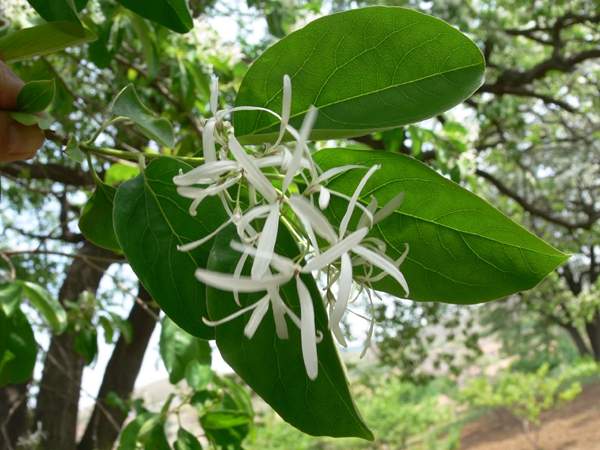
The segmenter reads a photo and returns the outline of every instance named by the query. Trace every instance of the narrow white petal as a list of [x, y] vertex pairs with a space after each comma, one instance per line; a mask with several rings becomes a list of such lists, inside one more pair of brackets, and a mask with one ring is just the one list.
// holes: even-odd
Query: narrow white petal
[[317, 115], [317, 108], [311, 107], [306, 114], [300, 130], [299, 138], [296, 144], [291, 163], [290, 163], [282, 184], [282, 191], [285, 193], [301, 166], [303, 156], [306, 143], [311, 131]]
[[216, 159], [216, 150], [214, 132], [216, 124], [216, 119], [209, 119], [206, 123], [202, 132], [203, 154], [205, 162], [214, 162]]
[[302, 272], [309, 273], [315, 270], [319, 270], [323, 269], [339, 258], [345, 253], [351, 250], [359, 244], [368, 232], [368, 229], [362, 228], [352, 233], [332, 246], [324, 252], [319, 255], [314, 257], [307, 262], [302, 269]]
[[338, 284], [338, 293], [334, 308], [330, 318], [330, 323], [334, 324], [338, 326], [346, 310], [351, 292], [352, 282], [352, 266], [351, 259], [348, 253], [344, 253], [341, 258], [340, 274]]
[[[241, 275], [247, 259], [248, 257], [248, 253], [244, 251], [241, 256], [237, 263], [233, 273], [234, 278], [239, 279]], [[233, 291], [234, 300], [238, 306], [242, 306], [241, 305], [239, 298], [239, 292], [237, 291]]]
[[330, 193], [328, 189], [322, 186], [320, 189], [319, 194], [319, 201], [318, 199], [320, 210], [324, 210], [328, 207], [330, 200]]
[[217, 326], [228, 322], [252, 310], [258, 306], [261, 300], [255, 303], [236, 311], [233, 313], [221, 319], [213, 321], [203, 317], [203, 321], [206, 325], [211, 326]]
[[[368, 204], [367, 206], [363, 205], [360, 201], [355, 204], [355, 207], [359, 208], [363, 213], [370, 217], [373, 215], [368, 208]], [[350, 203], [351, 197], [339, 192], [330, 189], [330, 191], [331, 195], [336, 196], [342, 198]], [[360, 228], [357, 224], [356, 229]]]
[[340, 345], [344, 346], [342, 347], [347, 347], [347, 342], [339, 325], [340, 324], [331, 324], [331, 331], [333, 332], [334, 336]]
[[404, 290], [408, 297], [409, 291], [408, 285], [402, 273], [398, 270], [394, 264], [394, 262], [385, 257], [362, 246], [359, 245], [351, 249], [353, 252], [361, 256], [370, 263], [379, 268], [395, 279], [400, 284]]
[[273, 146], [277, 146], [282, 140], [285, 134], [286, 129], [288, 125], [289, 120], [291, 113], [291, 108], [292, 90], [291, 79], [286, 73], [283, 78], [282, 101], [282, 106], [281, 121], [280, 132], [276, 142]]
[[254, 279], [260, 279], [266, 272], [273, 257], [274, 249], [278, 231], [279, 219], [279, 204], [278, 203], [271, 205], [269, 205], [270, 211], [265, 222], [264, 226], [257, 244], [257, 254], [254, 260], [251, 271], [251, 277]]
[[311, 224], [311, 226], [314, 230], [318, 234], [331, 243], [335, 242], [337, 238], [335, 231], [323, 214], [308, 201], [303, 197], [298, 195], [294, 195], [289, 198], [289, 202], [296, 215], [304, 222], [305, 221]]
[[344, 166], [339, 166], [329, 169], [321, 174], [316, 181], [317, 184], [320, 184], [338, 175], [350, 170], [355, 169], [360, 169], [366, 167], [362, 165], [342, 165]]
[[218, 108], [219, 84], [218, 81], [218, 77], [214, 76], [211, 77], [210, 92], [210, 109], [213, 115], [216, 115]]
[[239, 276], [241, 277], [235, 277], [229, 274], [198, 268], [195, 273], [196, 278], [200, 281], [212, 287], [225, 291], [254, 292], [266, 291], [270, 287], [278, 286], [287, 282], [292, 277], [288, 274], [280, 274], [264, 277], [260, 280], [254, 280], [249, 277]]
[[310, 293], [300, 277], [296, 277], [297, 290], [299, 298], [301, 314], [300, 320], [301, 322], [301, 344], [304, 363], [309, 379], [314, 380], [318, 374], [318, 366], [317, 347], [315, 329], [314, 309]]
[[259, 300], [259, 301], [250, 318], [244, 329], [244, 333], [247, 338], [251, 339], [254, 335], [260, 323], [264, 317], [268, 309], [269, 305], [269, 297], [268, 295]]
[[[265, 112], [275, 117], [280, 121], [282, 120], [282, 117], [277, 113], [267, 108], [262, 107], [250, 106], [237, 106], [239, 107], [230, 108], [226, 110], [221, 111], [222, 116], [233, 112], [242, 111], [258, 111]], [[287, 131], [294, 139], [299, 140], [299, 134], [297, 130], [289, 124], [286, 128]]]
[[[273, 252], [271, 259], [271, 264], [277, 271], [281, 273], [292, 274], [298, 269], [297, 265], [290, 259], [286, 257], [277, 254]], [[245, 253], [254, 257], [256, 257], [260, 252], [255, 248], [251, 246], [232, 241], [230, 245], [234, 250]]]
[[238, 169], [238, 164], [234, 161], [213, 161], [194, 168], [184, 174], [173, 177], [173, 182], [179, 186], [189, 186], [195, 184], [207, 184], [214, 183], [218, 177], [224, 173]]
[[357, 228], [366, 227], [372, 228], [374, 217], [374, 213], [377, 208], [377, 199], [372, 195], [371, 200], [367, 206], [366, 210], [363, 210], [363, 213], [360, 218], [358, 223]]
[[254, 161], [257, 167], [261, 168], [272, 167], [279, 167], [283, 165], [284, 161], [284, 155], [278, 154], [255, 159]]
[[237, 232], [240, 239], [244, 240], [248, 237], [254, 237], [255, 232], [253, 228], [250, 226], [251, 222], [259, 218], [266, 217], [269, 213], [270, 209], [270, 205], [263, 205], [254, 207], [245, 213], [239, 220], [236, 225]]
[[404, 193], [400, 193], [394, 197], [389, 201], [380, 209], [374, 214], [373, 222], [377, 223], [388, 217], [390, 215], [399, 207], [402, 202], [404, 198]]
[[271, 203], [277, 199], [277, 193], [270, 182], [255, 164], [253, 160], [245, 151], [234, 136], [230, 134], [229, 139], [229, 147], [236, 160], [240, 163], [240, 165], [244, 170], [247, 179], [266, 200]]
[[344, 235], [347, 229], [349, 223], [362, 190], [373, 173], [381, 167], [378, 165], [373, 165], [367, 172], [363, 177], [357, 186], [350, 200], [345, 214], [340, 224], [340, 236]]
[[206, 236], [200, 239], [186, 244], [178, 245], [176, 250], [183, 252], [188, 252], [195, 249], [199, 247], [210, 240], [226, 227], [232, 222], [232, 218], [230, 218]]
[[289, 335], [287, 325], [285, 318], [285, 306], [277, 288], [268, 288], [268, 294], [270, 298], [277, 336], [281, 339], [287, 339]]
[[[399, 266], [403, 263], [407, 256], [409, 251], [409, 246], [407, 242], [405, 245], [405, 249], [401, 255], [394, 261], [394, 265], [399, 268]], [[368, 281], [372, 283], [377, 282], [384, 278], [387, 274], [388, 273], [382, 271], [377, 275], [373, 277], [369, 277]]]

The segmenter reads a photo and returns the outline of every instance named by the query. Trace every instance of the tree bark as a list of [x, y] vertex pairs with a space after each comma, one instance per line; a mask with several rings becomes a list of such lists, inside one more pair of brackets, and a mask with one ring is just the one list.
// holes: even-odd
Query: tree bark
[[12, 385], [5, 386], [0, 390], [0, 449], [11, 450], [15, 448], [18, 437], [23, 435], [28, 430], [28, 420], [27, 397], [28, 383]]
[[595, 313], [593, 321], [586, 323], [586, 332], [592, 348], [592, 352], [595, 360], [600, 362], [600, 311]]
[[[43, 447], [49, 449], [72, 450], [76, 449], [76, 431], [82, 374], [85, 363], [82, 357], [74, 350], [74, 335], [68, 332], [52, 338], [45, 360], [36, 407], [34, 423], [40, 422], [45, 436]], [[78, 252], [79, 257], [73, 260], [59, 293], [59, 298], [61, 302], [68, 300], [74, 301], [86, 290], [95, 293], [105, 271], [111, 263], [110, 259], [115, 257], [114, 253], [98, 248], [87, 241]], [[99, 257], [107, 259], [94, 259]]]
[[581, 356], [588, 356], [592, 354], [582, 335], [577, 328], [569, 324], [561, 325], [569, 334], [578, 351]]
[[128, 343], [122, 335], [118, 339], [109, 362], [106, 368], [95, 406], [83, 436], [78, 446], [78, 450], [110, 450], [118, 436], [122, 425], [127, 416], [127, 412], [106, 402], [107, 396], [111, 392], [117, 394], [120, 399], [127, 399], [131, 396], [143, 359], [147, 346], [157, 321], [158, 311], [150, 305], [150, 296], [140, 284], [139, 297], [145, 304], [134, 303], [127, 321], [132, 325], [133, 336], [132, 341]]

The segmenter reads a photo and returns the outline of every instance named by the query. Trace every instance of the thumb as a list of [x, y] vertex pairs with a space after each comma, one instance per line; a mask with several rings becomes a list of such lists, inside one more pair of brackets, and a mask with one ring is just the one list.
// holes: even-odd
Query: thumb
[[37, 149], [43, 144], [45, 136], [42, 130], [36, 126], [25, 126], [11, 119], [8, 112], [0, 112], [0, 162], [8, 162], [32, 158], [36, 153]]

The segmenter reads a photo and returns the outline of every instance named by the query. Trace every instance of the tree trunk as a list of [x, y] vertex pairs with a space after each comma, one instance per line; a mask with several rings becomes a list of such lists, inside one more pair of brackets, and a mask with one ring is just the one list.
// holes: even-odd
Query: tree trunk
[[[85, 363], [83, 359], [74, 349], [74, 335], [68, 332], [52, 338], [45, 360], [37, 402], [34, 423], [40, 422], [45, 436], [43, 448], [61, 450], [74, 450], [76, 446], [76, 431], [82, 374]], [[69, 268], [59, 294], [61, 302], [68, 300], [74, 301], [86, 290], [95, 293], [102, 277], [115, 255], [111, 252], [98, 248], [87, 241], [78, 252], [79, 257], [75, 258]]]
[[578, 351], [581, 356], [589, 356], [592, 354], [582, 335], [579, 330], [575, 327], [569, 324], [565, 325], [563, 323], [562, 327], [568, 332]]
[[111, 450], [128, 413], [114, 406], [109, 405], [106, 401], [107, 395], [112, 392], [125, 400], [131, 396], [143, 359], [150, 338], [155, 327], [159, 311], [155, 309], [148, 310], [151, 300], [146, 290], [140, 284], [139, 298], [143, 300], [145, 304], [134, 303], [127, 321], [132, 325], [133, 337], [131, 342], [127, 343], [122, 334], [118, 340], [106, 369], [93, 412], [88, 423], [84, 434], [78, 446], [78, 450]]
[[586, 323], [586, 330], [592, 349], [593, 356], [596, 361], [600, 361], [600, 312], [596, 312], [594, 316], [593, 321]]
[[28, 420], [27, 397], [28, 383], [12, 385], [5, 386], [0, 390], [0, 449], [11, 450], [15, 448], [18, 437], [23, 435], [28, 430]]

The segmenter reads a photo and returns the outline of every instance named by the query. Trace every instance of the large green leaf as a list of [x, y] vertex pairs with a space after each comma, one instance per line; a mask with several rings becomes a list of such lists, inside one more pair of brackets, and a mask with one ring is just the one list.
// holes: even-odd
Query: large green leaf
[[13, 62], [47, 54], [59, 51], [72, 46], [76, 46], [93, 40], [97, 37], [91, 31], [72, 22], [62, 21], [57, 22], [52, 22], [33, 27], [22, 29], [0, 38], [0, 58], [6, 62]]
[[193, 21], [185, 0], [155, 0], [151, 1], [143, 0], [118, 0], [118, 2], [127, 8], [143, 17], [160, 24], [178, 33], [185, 33], [189, 31], [193, 28]]
[[194, 435], [183, 428], [179, 428], [177, 435], [177, 440], [173, 443], [174, 450], [202, 450], [202, 446], [198, 440]]
[[163, 118], [155, 117], [154, 113], [145, 106], [141, 101], [133, 85], [128, 85], [118, 94], [113, 103], [112, 107], [112, 111], [115, 115], [125, 117], [133, 121], [137, 126], [148, 138], [152, 139], [165, 146], [170, 147], [174, 146], [174, 138], [172, 125], [169, 121]]
[[[216, 327], [216, 341], [223, 358], [250, 387], [277, 411], [282, 418], [302, 431], [312, 435], [353, 436], [372, 439], [372, 434], [364, 423], [351, 398], [343, 366], [328, 328], [326, 315], [321, 297], [315, 282], [310, 276], [304, 276], [304, 281], [312, 294], [317, 327], [323, 334], [323, 340], [318, 345], [319, 373], [314, 382], [308, 378], [303, 362], [299, 330], [288, 320], [289, 339], [284, 340], [277, 338], [271, 310], [269, 310], [252, 339], [245, 338], [243, 331], [249, 316], [243, 316]], [[234, 235], [231, 230], [221, 233], [216, 239], [207, 265], [212, 270], [231, 273], [241, 255], [230, 248], [230, 242]], [[232, 294], [207, 287], [207, 302], [211, 319], [217, 320], [238, 310]], [[290, 236], [281, 227], [278, 238], [277, 252], [284, 255], [296, 256], [298, 252]], [[282, 298], [299, 316], [299, 304], [294, 281], [282, 287]], [[240, 295], [241, 306], [248, 305], [264, 294]]]
[[13, 384], [25, 382], [31, 378], [36, 360], [37, 352], [37, 344], [34, 338], [33, 331], [27, 319], [20, 309], [15, 309], [5, 322], [6, 329], [5, 331], [7, 335], [4, 354], [0, 360], [0, 387], [9, 384]]
[[185, 377], [188, 366], [194, 367], [197, 363], [210, 366], [211, 360], [211, 350], [208, 342], [191, 335], [179, 327], [167, 317], [163, 320], [162, 325], [159, 345], [161, 357], [169, 374], [169, 380], [172, 384], [176, 384]]
[[78, 16], [76, 12], [76, 6], [73, 0], [27, 0], [30, 5], [35, 9], [38, 14], [48, 22], [59, 21], [66, 21], [73, 22], [80, 24]]
[[112, 213], [113, 211], [113, 203], [116, 189], [108, 184], [98, 183], [94, 192], [84, 206], [79, 222], [79, 227], [84, 236], [91, 242], [103, 248], [115, 251], [120, 251], [120, 247], [117, 241], [114, 230]]
[[[324, 139], [355, 136], [419, 121], [447, 110], [469, 97], [483, 83], [484, 59], [478, 47], [464, 35], [443, 21], [410, 9], [395, 7], [371, 7], [343, 12], [318, 19], [281, 40], [267, 50], [254, 62], [242, 82], [236, 101], [237, 106], [245, 105], [265, 107], [277, 112], [281, 111], [283, 74], [288, 74], [292, 82], [292, 124], [298, 127], [311, 104], [320, 109], [312, 134], [313, 139]], [[278, 132], [279, 125], [272, 116], [264, 112], [242, 111], [234, 114], [235, 133], [246, 143], [258, 143], [272, 140]]]
[[58, 300], [51, 295], [48, 291], [38, 284], [27, 281], [22, 281], [18, 282], [23, 288], [23, 293], [30, 303], [41, 315], [51, 328], [55, 334], [60, 334], [67, 328], [67, 314], [65, 310]]
[[[535, 286], [551, 271], [566, 260], [567, 256], [550, 246], [504, 215], [484, 200], [443, 177], [422, 163], [408, 156], [380, 151], [344, 149], [324, 149], [315, 154], [315, 160], [323, 170], [344, 164], [381, 165], [381, 169], [375, 172], [363, 191], [362, 201], [368, 203], [370, 196], [375, 196], [380, 206], [401, 192], [405, 193], [404, 201], [392, 215], [379, 224], [374, 234], [386, 242], [389, 256], [396, 259], [403, 251], [407, 242], [410, 249], [402, 268], [411, 290], [410, 299], [456, 303], [475, 303], [495, 299]], [[328, 187], [350, 195], [356, 186], [359, 171], [351, 171], [334, 179]], [[378, 289], [403, 297], [403, 290], [387, 277], [374, 286]], [[343, 216], [346, 206], [345, 201], [333, 201], [327, 212], [337, 221]]]
[[205, 287], [193, 276], [197, 267], [206, 267], [210, 243], [190, 252], [177, 251], [177, 245], [197, 240], [216, 229], [226, 218], [219, 200], [212, 198], [205, 199], [195, 217], [190, 216], [188, 210], [191, 201], [178, 196], [172, 179], [180, 170], [187, 171], [191, 169], [189, 165], [171, 158], [166, 157], [153, 160], [147, 167], [143, 174], [124, 183], [120, 186], [115, 197], [113, 214], [115, 231], [120, 245], [133, 269], [151, 296], [174, 322], [190, 334], [210, 340], [215, 332], [201, 321], [206, 316]]

